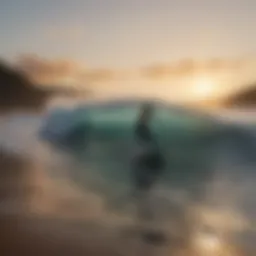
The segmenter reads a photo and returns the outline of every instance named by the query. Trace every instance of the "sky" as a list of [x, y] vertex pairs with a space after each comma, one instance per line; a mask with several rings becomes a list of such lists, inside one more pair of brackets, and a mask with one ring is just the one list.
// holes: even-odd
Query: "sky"
[[[0, 57], [13, 61], [19, 60], [17, 64], [31, 68], [31, 54], [40, 64], [44, 63], [43, 69], [51, 70], [51, 79], [56, 70], [52, 71], [52, 67], [61, 64], [62, 70], [61, 74], [74, 65], [90, 71], [86, 73], [86, 79], [98, 78], [103, 76], [104, 80], [112, 80], [113, 70], [119, 74], [119, 78], [111, 85], [120, 83], [124, 81], [129, 84], [140, 81], [134, 74], [152, 67], [157, 67], [161, 78], [165, 77], [166, 73], [172, 73], [172, 81], [177, 82], [177, 76], [173, 77], [177, 70], [173, 71], [173, 66], [178, 66], [185, 71], [189, 61], [193, 63], [192, 71], [201, 72], [201, 66], [207, 65], [207, 80], [209, 76], [208, 63], [218, 58], [219, 67], [227, 76], [214, 78], [222, 81], [217, 83], [219, 87], [224, 83], [229, 84], [235, 81], [244, 82], [245, 78], [251, 78], [254, 65], [250, 63], [245, 72], [234, 66], [231, 62], [243, 59], [247, 63], [253, 59], [256, 54], [256, 34], [254, 33], [256, 21], [256, 2], [252, 0], [181, 0], [177, 1], [161, 0], [64, 0], [14, 0], [10, 1], [2, 0], [0, 4], [0, 30], [1, 34]], [[183, 73], [178, 76], [179, 84], [185, 83]], [[206, 86], [213, 82], [211, 73]], [[199, 76], [199, 92], [201, 80], [206, 79]], [[231, 64], [223, 66], [223, 61]], [[143, 82], [144, 86], [153, 82]], [[238, 69], [241, 74], [237, 77]], [[30, 62], [26, 64], [29, 56]], [[68, 69], [65, 65], [69, 65]]]

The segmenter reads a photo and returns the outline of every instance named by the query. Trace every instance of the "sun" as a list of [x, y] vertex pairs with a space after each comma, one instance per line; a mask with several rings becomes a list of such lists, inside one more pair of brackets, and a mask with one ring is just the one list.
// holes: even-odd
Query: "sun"
[[202, 78], [195, 79], [192, 85], [192, 92], [191, 90], [192, 95], [190, 95], [194, 98], [201, 99], [207, 99], [213, 97], [216, 92], [216, 84], [214, 80], [209, 78], [204, 78], [206, 77]]

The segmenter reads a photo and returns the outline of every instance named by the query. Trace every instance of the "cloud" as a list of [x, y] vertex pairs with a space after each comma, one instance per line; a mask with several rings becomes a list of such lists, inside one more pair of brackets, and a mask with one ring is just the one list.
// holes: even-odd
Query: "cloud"
[[214, 74], [241, 71], [250, 64], [250, 60], [241, 58], [233, 59], [227, 59], [215, 58], [202, 61], [193, 59], [184, 59], [170, 63], [158, 63], [138, 68], [135, 67], [133, 71], [112, 69], [110, 68], [91, 68], [82, 63], [69, 59], [46, 59], [34, 54], [25, 54], [20, 56], [19, 57], [15, 64], [18, 68], [27, 74], [32, 80], [42, 84], [59, 84], [63, 85], [68, 84], [86, 84], [110, 82], [117, 80], [124, 80], [137, 78], [148, 79], [171, 79], [176, 78], [178, 79], [198, 74], [201, 72], [205, 73]]
[[202, 72], [209, 73], [213, 73], [234, 72], [244, 68], [249, 64], [248, 60], [237, 58], [239, 59], [221, 59], [215, 58], [217, 59], [211, 59], [204, 61], [199, 61], [191, 59], [186, 59], [182, 60], [169, 64], [157, 64], [141, 68], [141, 75], [146, 78], [151, 79], [177, 78], [185, 77], [186, 76], [190, 76]]
[[41, 83], [54, 82], [59, 80], [65, 77], [70, 77], [75, 76], [77, 72], [81, 71], [81, 66], [77, 63], [73, 61], [69, 60], [64, 60], [60, 59], [54, 60], [48, 60], [40, 57], [34, 54], [27, 54], [19, 56], [17, 60], [16, 65], [19, 69], [25, 73], [34, 81]]
[[81, 81], [98, 82], [102, 82], [111, 81], [118, 77], [118, 73], [113, 70], [109, 69], [105, 69], [103, 68], [101, 69], [89, 70], [85, 70], [81, 72], [78, 76], [78, 77]]
[[190, 74], [196, 69], [196, 65], [197, 65], [195, 61], [191, 59], [185, 59], [187, 60], [182, 60], [176, 63], [168, 64], [158, 64], [142, 68], [142, 75], [143, 75], [148, 78], [155, 78], [157, 79], [162, 78], [166, 78], [176, 76], [184, 76]]
[[[203, 60], [198, 60], [190, 58], [178, 60], [168, 63], [154, 63], [140, 67], [132, 67], [129, 69], [120, 69], [108, 67], [91, 67], [85, 63], [79, 62], [68, 58], [64, 59], [56, 59], [44, 58], [35, 54], [23, 54], [18, 57], [14, 63], [14, 66], [25, 74], [33, 82], [41, 85], [45, 88], [60, 88], [71, 89], [80, 94], [83, 92], [88, 96], [88, 92], [96, 97], [107, 96], [115, 97], [120, 95], [149, 96], [149, 93], [161, 98], [166, 98], [169, 94], [168, 99], [182, 101], [187, 100], [188, 94], [185, 90], [196, 83], [197, 79], [203, 76], [216, 81], [216, 90], [220, 89], [220, 94], [224, 94], [234, 90], [235, 86], [240, 87], [247, 84], [248, 78], [255, 79], [255, 63], [248, 58], [239, 58], [233, 59], [215, 58]], [[162, 88], [159, 87], [163, 81]], [[172, 82], [174, 86], [169, 86]]]
[[205, 68], [206, 70], [214, 72], [215, 71], [235, 71], [248, 67], [251, 63], [252, 62], [248, 59], [240, 58], [236, 59], [214, 59], [208, 60], [205, 64]]
[[67, 84], [71, 84], [71, 85], [75, 83], [80, 84], [86, 82], [98, 82], [107, 81], [115, 79], [117, 72], [110, 69], [101, 68], [97, 69], [92, 69], [88, 68], [82, 63], [77, 62], [69, 59], [46, 59], [34, 54], [26, 54], [19, 56], [15, 64], [19, 69], [25, 73], [34, 81], [38, 83], [45, 84], [59, 84], [63, 85]]

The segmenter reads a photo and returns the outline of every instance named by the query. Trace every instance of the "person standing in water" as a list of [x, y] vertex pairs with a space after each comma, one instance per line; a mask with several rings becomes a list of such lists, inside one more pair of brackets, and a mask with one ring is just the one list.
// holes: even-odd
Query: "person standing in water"
[[144, 220], [152, 218], [151, 208], [148, 203], [149, 197], [150, 192], [160, 177], [165, 167], [165, 162], [163, 156], [153, 135], [150, 129], [150, 122], [152, 118], [154, 110], [153, 106], [150, 104], [143, 104], [140, 115], [136, 124], [134, 135], [135, 135], [135, 138], [137, 150], [134, 157], [133, 162], [133, 185], [135, 190], [135, 194], [137, 201], [138, 216], [140, 220]]

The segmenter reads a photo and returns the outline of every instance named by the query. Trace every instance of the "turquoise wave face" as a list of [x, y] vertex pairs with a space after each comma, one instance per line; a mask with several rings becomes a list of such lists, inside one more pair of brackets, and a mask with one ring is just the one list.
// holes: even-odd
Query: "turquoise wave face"
[[[117, 186], [127, 186], [130, 182], [131, 161], [136, 144], [134, 138], [134, 130], [142, 102], [113, 102], [109, 103], [82, 106], [70, 111], [58, 110], [50, 115], [41, 131], [41, 137], [58, 150], [67, 152], [80, 163], [85, 163], [92, 170], [99, 173], [108, 182], [113, 183]], [[178, 185], [181, 183], [193, 184], [193, 182], [206, 179], [209, 174], [209, 147], [213, 137], [219, 128], [217, 124], [208, 117], [195, 113], [191, 113], [180, 108], [174, 107], [160, 103], [154, 102], [155, 107], [154, 114], [150, 123], [150, 128], [167, 162], [167, 168], [162, 180], [165, 183], [174, 183]]]
[[[80, 106], [73, 110], [58, 111], [49, 116], [41, 132], [41, 137], [57, 150], [64, 151], [73, 157], [81, 166], [81, 172], [90, 172], [101, 177], [112, 189], [119, 189], [131, 187], [130, 177], [131, 169], [131, 164], [136, 144], [134, 137], [134, 130], [142, 102], [130, 101], [123, 101], [121, 102], [111, 102], [99, 104]], [[162, 103], [153, 102], [155, 108], [153, 117], [150, 123], [150, 128], [159, 145], [161, 151], [166, 160], [167, 164], [166, 169], [160, 182], [165, 186], [178, 187], [185, 187], [196, 193], [201, 193], [205, 185], [211, 179], [215, 165], [216, 157], [215, 157], [217, 145], [224, 145], [227, 140], [232, 141], [236, 141], [236, 147], [240, 149], [247, 147], [245, 139], [242, 135], [236, 128], [228, 127], [207, 116], [181, 108], [167, 105]]]

